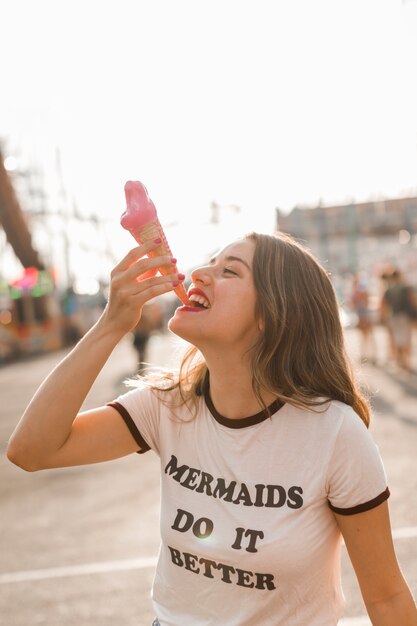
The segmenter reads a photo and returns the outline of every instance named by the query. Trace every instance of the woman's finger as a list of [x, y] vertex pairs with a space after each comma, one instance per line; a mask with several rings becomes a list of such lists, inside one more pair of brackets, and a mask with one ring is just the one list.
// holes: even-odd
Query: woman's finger
[[154, 298], [174, 290], [180, 282], [179, 280], [170, 280], [168, 281], [166, 276], [157, 278], [165, 278], [164, 282], [161, 282], [149, 284], [147, 280], [145, 283], [145, 287], [143, 288], [144, 283], [139, 283], [142, 285], [142, 289], [132, 296], [132, 300], [138, 303], [144, 304], [146, 302]]
[[175, 273], [170, 275], [160, 275], [148, 278], [147, 279], [138, 281], [130, 286], [128, 293], [134, 295], [143, 294], [154, 286], [165, 284], [169, 285], [174, 284], [174, 289], [181, 282], [185, 279], [184, 274]]
[[137, 278], [138, 282], [139, 280], [141, 281], [145, 280], [148, 278], [154, 277], [157, 274], [158, 270], [159, 269], [153, 269], [148, 271], [147, 271], [143, 274], [142, 274], [138, 277]]
[[156, 270], [156, 273], [162, 267], [173, 267], [174, 269], [175, 262], [173, 261], [171, 256], [165, 255], [167, 256], [161, 256], [141, 259], [135, 262], [126, 270], [125, 275], [126, 280], [130, 281], [139, 277], [151, 270]]
[[130, 297], [142, 293], [154, 285], [175, 283], [177, 285], [184, 280], [185, 276], [182, 274], [175, 273], [170, 275], [158, 275], [150, 276], [143, 280], [126, 282], [122, 286], [122, 283], [114, 292], [115, 296], [119, 298], [122, 297]]
[[148, 252], [157, 247], [161, 242], [157, 243], [158, 240], [154, 241], [151, 241], [139, 246], [137, 246], [129, 251], [125, 257], [115, 266], [112, 272], [112, 275], [126, 270], [139, 259], [143, 257], [148, 254]]

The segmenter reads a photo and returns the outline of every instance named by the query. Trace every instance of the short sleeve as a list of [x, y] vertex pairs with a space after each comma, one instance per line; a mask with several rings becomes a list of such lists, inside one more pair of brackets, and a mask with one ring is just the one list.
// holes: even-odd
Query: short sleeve
[[335, 442], [334, 449], [329, 463], [327, 481], [329, 507], [336, 513], [343, 515], [351, 515], [369, 510], [377, 506], [386, 500], [390, 494], [387, 484], [386, 473], [377, 447], [369, 431], [361, 419], [350, 407], [347, 407]]
[[154, 392], [149, 387], [138, 387], [118, 397], [107, 405], [116, 409], [122, 417], [139, 447], [139, 453], [143, 453], [152, 449], [159, 454], [159, 433], [160, 411], [160, 403]]

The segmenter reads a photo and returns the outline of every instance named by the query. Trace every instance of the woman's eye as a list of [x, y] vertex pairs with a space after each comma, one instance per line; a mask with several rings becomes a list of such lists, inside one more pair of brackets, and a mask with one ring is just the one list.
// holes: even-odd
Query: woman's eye
[[231, 275], [236, 275], [238, 274], [229, 268], [227, 267], [224, 268], [224, 273], [233, 274]]

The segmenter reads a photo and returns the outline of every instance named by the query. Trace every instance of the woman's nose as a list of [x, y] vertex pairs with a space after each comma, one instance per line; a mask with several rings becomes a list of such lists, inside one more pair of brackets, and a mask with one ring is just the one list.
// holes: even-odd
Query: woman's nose
[[211, 274], [210, 270], [211, 270], [210, 266], [203, 266], [198, 268], [197, 268], [191, 272], [191, 279], [194, 284], [198, 283], [205, 284], [209, 283], [211, 279]]

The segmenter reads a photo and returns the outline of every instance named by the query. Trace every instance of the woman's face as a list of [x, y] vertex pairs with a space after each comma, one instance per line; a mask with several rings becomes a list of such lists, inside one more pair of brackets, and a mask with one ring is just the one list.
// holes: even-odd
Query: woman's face
[[208, 264], [193, 271], [191, 275], [192, 281], [188, 294], [193, 306], [178, 308], [169, 324], [170, 330], [204, 351], [204, 348], [220, 348], [234, 347], [239, 354], [251, 347], [259, 334], [259, 325], [255, 318], [256, 295], [253, 278], [252, 267], [255, 245], [253, 241], [245, 239], [235, 242], [222, 249]]

